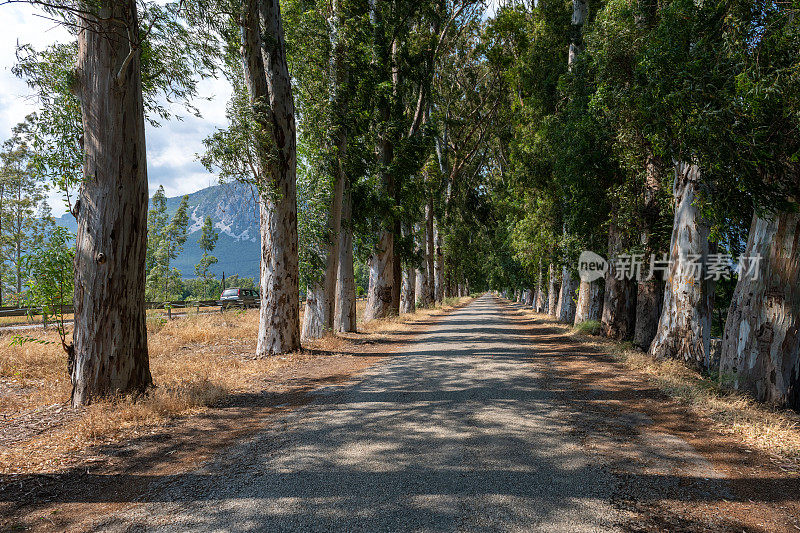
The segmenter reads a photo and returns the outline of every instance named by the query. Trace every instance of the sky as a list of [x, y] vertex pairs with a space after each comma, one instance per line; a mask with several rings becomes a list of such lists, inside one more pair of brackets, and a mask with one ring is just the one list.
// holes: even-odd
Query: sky
[[[148, 177], [151, 196], [160, 184], [164, 186], [167, 196], [172, 197], [196, 191], [217, 183], [216, 176], [208, 172], [196, 158], [203, 152], [202, 140], [219, 128], [226, 127], [225, 107], [231, 92], [228, 82], [223, 79], [210, 79], [200, 82], [200, 97], [212, 97], [211, 101], [196, 100], [203, 118], [197, 118], [188, 114], [178, 107], [174, 111], [183, 117], [183, 121], [173, 120], [164, 123], [158, 128], [147, 125], [146, 137], [147, 141]], [[3, 30], [0, 34], [0, 142], [10, 137], [13, 126], [22, 121], [26, 115], [36, 110], [36, 100], [31, 98], [32, 90], [10, 71], [15, 63], [15, 51], [17, 44], [32, 44], [37, 50], [58, 41], [68, 41], [73, 37], [57, 24], [40, 16], [41, 12], [26, 4], [7, 4], [0, 6], [0, 18], [3, 22]], [[55, 215], [59, 216], [66, 211], [60, 194], [53, 192], [48, 199]]]
[[[149, 189], [151, 194], [162, 184], [169, 198], [197, 191], [217, 183], [216, 176], [208, 172], [197, 159], [203, 151], [202, 140], [218, 129], [226, 126], [225, 107], [231, 93], [231, 88], [227, 81], [222, 78], [204, 80], [200, 82], [197, 104], [203, 117], [198, 118], [176, 109], [177, 114], [183, 116], [183, 120], [162, 121], [161, 126], [157, 128], [147, 125], [146, 135]], [[40, 11], [27, 3], [0, 5], [0, 18], [3, 22], [3, 30], [0, 34], [0, 142], [10, 137], [13, 126], [22, 121], [26, 115], [36, 110], [36, 102], [29, 87], [10, 71], [15, 63], [15, 52], [17, 44], [31, 44], [38, 50], [58, 41], [68, 41], [73, 38], [65, 29], [54, 22], [43, 18]], [[67, 210], [59, 192], [54, 192], [47, 198], [55, 216], [59, 216]], [[488, 12], [493, 15], [500, 0], [490, 0]], [[210, 96], [210, 101], [201, 100]]]

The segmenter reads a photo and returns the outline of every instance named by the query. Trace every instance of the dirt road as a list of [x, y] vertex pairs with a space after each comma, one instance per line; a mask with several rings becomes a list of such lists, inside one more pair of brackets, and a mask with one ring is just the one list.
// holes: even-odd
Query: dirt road
[[[369, 371], [358, 383], [319, 390], [317, 401], [293, 412], [267, 430], [194, 474], [166, 480], [146, 498], [147, 502], [126, 514], [98, 524], [98, 528], [183, 530], [398, 531], [465, 531], [530, 530], [564, 532], [617, 530], [631, 517], [613, 504], [614, 495], [623, 490], [624, 480], [607, 469], [605, 462], [583, 445], [569, 422], [581, 416], [581, 403], [569, 404], [548, 382], [545, 370], [530, 357], [537, 344], [506, 317], [493, 297], [485, 296], [432, 327], [403, 353]], [[717, 474], [700, 457], [690, 458], [706, 469], [700, 475], [713, 477]], [[691, 456], [691, 450], [684, 443], [679, 453]]]
[[[440, 319], [422, 334], [413, 333], [407, 346], [347, 383], [315, 390], [312, 402], [276, 416], [262, 432], [232, 447], [194, 472], [177, 475], [130, 475], [130, 484], [146, 482], [147, 489], [121, 511], [80, 526], [103, 531], [476, 531], [727, 531], [792, 530], [793, 523], [768, 522], [764, 511], [785, 503], [787, 491], [771, 481], [775, 494], [757, 502], [735, 491], [728, 476], [698, 446], [664, 421], [668, 415], [684, 424], [686, 415], [633, 378], [614, 375], [621, 369], [607, 358], [569, 340], [545, 322], [522, 315], [515, 306], [488, 295]], [[62, 504], [115, 502], [113, 493], [81, 499], [79, 495], [62, 500]], [[689, 430], [694, 437], [703, 429], [692, 426]]]

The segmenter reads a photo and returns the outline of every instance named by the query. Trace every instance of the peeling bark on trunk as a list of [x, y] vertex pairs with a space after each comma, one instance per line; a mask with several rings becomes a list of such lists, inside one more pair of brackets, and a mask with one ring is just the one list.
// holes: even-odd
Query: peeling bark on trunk
[[444, 284], [444, 258], [442, 250], [442, 238], [440, 233], [438, 223], [434, 227], [435, 251], [434, 277], [435, 287], [435, 299], [437, 303], [443, 302], [445, 289]]
[[800, 214], [783, 213], [765, 219], [754, 217], [744, 257], [761, 256], [755, 275], [740, 275], [728, 315], [722, 342], [721, 371], [723, 378], [732, 387], [749, 393], [759, 400], [800, 410]]
[[323, 246], [324, 262], [326, 266], [324, 277], [311, 283], [307, 289], [307, 296], [301, 338], [306, 339], [322, 338], [326, 331], [333, 330], [335, 311], [337, 278], [339, 267], [339, 235], [341, 228], [342, 199], [345, 178], [343, 174], [343, 167], [334, 181], [334, 189], [332, 201], [327, 223], [328, 243]]
[[543, 313], [545, 312], [546, 301], [546, 297], [544, 287], [543, 268], [543, 264], [540, 259], [539, 265], [537, 285], [537, 289], [535, 301], [535, 308], [536, 312]]
[[369, 269], [370, 269], [368, 298], [364, 316], [364, 323], [375, 319], [387, 317], [393, 315], [393, 282], [394, 278], [393, 233], [388, 231], [381, 231], [378, 246], [369, 259]]
[[559, 322], [573, 324], [576, 312], [575, 297], [575, 292], [578, 288], [579, 284], [579, 280], [575, 279], [567, 267], [562, 267], [562, 283], [560, 293], [559, 303], [556, 315]]
[[633, 343], [634, 346], [644, 351], [648, 351], [656, 333], [662, 309], [664, 296], [664, 281], [657, 279], [639, 281], [637, 288], [637, 295], [635, 329]]
[[634, 333], [636, 312], [636, 285], [634, 281], [629, 279], [617, 279], [613, 267], [614, 261], [624, 248], [621, 237], [614, 223], [609, 229], [609, 268], [605, 276], [604, 301], [601, 322], [603, 334], [608, 337], [620, 340], [630, 339]]
[[423, 308], [430, 307], [431, 303], [429, 299], [429, 291], [427, 285], [427, 273], [422, 267], [415, 270], [415, 295], [419, 306]]
[[260, 357], [295, 351], [300, 348], [299, 313], [299, 270], [296, 189], [296, 130], [293, 98], [285, 51], [284, 35], [278, 0], [247, 0], [243, 15], [242, 50], [246, 78], [255, 117], [267, 141], [258, 147], [260, 175], [257, 180], [260, 199], [261, 261], [261, 300], [259, 334], [256, 354]]
[[401, 303], [399, 313], [413, 313], [416, 307], [415, 304], [416, 297], [415, 293], [416, 277], [416, 272], [414, 268], [410, 266], [403, 268], [402, 279]]
[[580, 285], [574, 322], [575, 326], [587, 321], [600, 321], [603, 308], [603, 285], [598, 281], [590, 282], [580, 281]]
[[548, 289], [548, 303], [547, 312], [552, 316], [556, 316], [558, 300], [559, 286], [556, 277], [556, 269], [554, 264], [550, 263], [548, 269], [549, 286]]
[[339, 255], [337, 279], [337, 293], [334, 326], [336, 332], [357, 332], [356, 300], [353, 253], [353, 235], [351, 223], [352, 213], [352, 193], [348, 186], [343, 197], [342, 218], [341, 229], [339, 235]]
[[671, 265], [666, 286], [662, 311], [657, 331], [650, 348], [650, 354], [657, 359], [674, 358], [682, 360], [696, 368], [707, 368], [710, 356], [709, 348], [714, 286], [713, 280], [704, 280], [696, 275], [695, 269], [690, 266], [689, 257], [697, 257], [699, 263], [705, 263], [710, 250], [709, 241], [709, 228], [701, 219], [697, 208], [694, 204], [699, 178], [699, 169], [694, 165], [676, 162], [674, 187], [675, 215], [670, 250]]
[[[648, 351], [656, 332], [663, 304], [664, 288], [664, 281], [659, 277], [649, 280], [643, 280], [638, 283], [637, 292], [636, 317], [633, 344], [644, 351]], [[649, 156], [646, 165], [646, 177], [644, 189], [644, 227], [641, 239], [646, 259], [652, 255], [660, 256], [661, 249], [656, 249], [653, 245], [653, 232], [660, 219], [660, 210], [658, 204], [658, 196], [661, 190], [661, 183], [658, 175], [657, 166], [654, 158]]]
[[535, 289], [529, 289], [526, 291], [526, 295], [525, 302], [526, 306], [533, 307], [535, 302], [535, 293], [536, 293]]
[[332, 48], [330, 66], [332, 81], [330, 104], [333, 113], [337, 114], [330, 141], [331, 145], [337, 148], [330, 165], [333, 176], [330, 203], [327, 215], [325, 242], [321, 245], [322, 261], [326, 266], [322, 279], [313, 280], [307, 289], [307, 297], [303, 321], [301, 339], [321, 338], [327, 331], [333, 330], [334, 324], [339, 255], [343, 195], [346, 179], [344, 162], [347, 155], [348, 141], [345, 125], [347, 104], [346, 97], [348, 74], [345, 58], [345, 40], [339, 35], [342, 27], [341, 6], [334, 2], [333, 28], [330, 33]]
[[120, 393], [144, 391], [152, 382], [149, 366], [145, 317], [145, 290], [146, 220], [148, 197], [145, 134], [139, 43], [129, 41], [128, 35], [139, 36], [136, 2], [132, 0], [118, 1], [113, 0], [91, 5], [98, 9], [102, 18], [82, 21], [78, 36], [78, 73], [77, 84], [83, 120], [85, 160], [77, 221], [74, 306], [75, 310], [74, 342], [69, 363], [73, 388], [71, 398], [73, 406], [84, 405], [98, 398]]
[[[369, 259], [370, 272], [368, 298], [364, 316], [364, 322], [395, 315], [399, 312], [400, 281], [399, 277], [400, 269], [395, 263], [398, 259], [394, 252], [394, 239], [398, 225], [387, 213], [378, 237], [378, 242]], [[386, 81], [391, 83], [396, 94], [398, 83], [395, 56], [397, 52], [397, 43], [388, 43], [383, 34], [382, 10], [375, 4], [373, 11], [375, 32], [374, 51], [379, 65], [390, 68], [391, 72], [386, 71], [381, 75], [388, 75]], [[397, 189], [389, 168], [394, 158], [394, 144], [389, 127], [379, 135], [377, 146], [382, 193], [396, 199]], [[389, 124], [392, 119], [392, 110], [390, 98], [383, 93], [379, 98], [377, 106], [380, 120], [383, 124]]]
[[425, 246], [426, 248], [427, 273], [428, 279], [427, 283], [428, 289], [427, 297], [428, 305], [434, 305], [436, 300], [435, 260], [436, 254], [434, 236], [434, 224], [433, 201], [432, 197], [429, 197], [425, 212], [426, 216]]
[[425, 228], [417, 224], [417, 238], [416, 243], [418, 252], [423, 256], [423, 260], [415, 272], [415, 293], [416, 299], [421, 307], [429, 307], [432, 303], [431, 292], [429, 286], [429, 276], [427, 268], [429, 263], [427, 252], [427, 245], [428, 239], [426, 233]]

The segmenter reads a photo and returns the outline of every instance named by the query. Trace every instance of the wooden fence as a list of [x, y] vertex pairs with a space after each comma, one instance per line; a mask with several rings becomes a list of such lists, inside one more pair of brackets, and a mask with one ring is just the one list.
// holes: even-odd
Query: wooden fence
[[[224, 306], [220, 300], [209, 300], [154, 302], [146, 302], [145, 306], [147, 310], [164, 310], [171, 319], [173, 310], [185, 310], [196, 309], [199, 313], [201, 308], [209, 308], [216, 307], [222, 310], [228, 309], [257, 308], [260, 304], [259, 299], [253, 298], [247, 298], [239, 300], [226, 302]], [[27, 317], [31, 319], [34, 317], [41, 317], [43, 323], [47, 324], [48, 320], [52, 318], [43, 313], [43, 307], [27, 307], [7, 306], [5, 307], [0, 307], [0, 319], [7, 317]], [[64, 305], [61, 312], [65, 315], [69, 315], [74, 313], [74, 309], [73, 305]], [[365, 297], [360, 297], [356, 300], [361, 300], [366, 299]]]

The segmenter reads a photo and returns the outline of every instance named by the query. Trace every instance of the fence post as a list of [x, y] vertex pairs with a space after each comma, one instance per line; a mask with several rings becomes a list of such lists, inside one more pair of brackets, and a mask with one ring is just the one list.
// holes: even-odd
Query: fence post
[[171, 320], [172, 318], [172, 306], [168, 304], [167, 305], [168, 318]]

